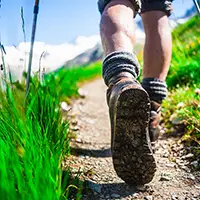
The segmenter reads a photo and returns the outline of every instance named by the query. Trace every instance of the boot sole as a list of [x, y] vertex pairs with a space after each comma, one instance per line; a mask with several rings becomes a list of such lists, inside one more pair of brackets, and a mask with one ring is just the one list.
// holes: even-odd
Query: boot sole
[[134, 86], [131, 88], [129, 87], [128, 89], [124, 88], [117, 98], [114, 101], [116, 102], [111, 103], [110, 114], [112, 110], [112, 116], [113, 120], [111, 125], [113, 134], [112, 135], [112, 150], [113, 162], [115, 170], [118, 176], [127, 183], [131, 185], [139, 185], [149, 183], [153, 179], [156, 169], [156, 165], [155, 161], [151, 147], [151, 143], [149, 138], [148, 129], [150, 105], [150, 101], [148, 96], [146, 92], [142, 88], [140, 89], [137, 85], [135, 89]]

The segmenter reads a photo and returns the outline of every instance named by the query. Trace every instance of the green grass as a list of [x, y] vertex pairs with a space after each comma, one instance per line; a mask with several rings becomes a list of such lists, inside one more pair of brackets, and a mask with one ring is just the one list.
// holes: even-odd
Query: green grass
[[25, 102], [24, 98], [25, 94], [25, 89], [24, 85], [17, 83], [9, 86], [6, 92], [1, 92], [0, 101], [0, 163], [0, 195], [2, 199], [7, 199], [11, 200], [20, 199], [31, 199], [35, 200], [40, 199], [67, 199], [73, 192], [78, 200], [81, 198], [82, 183], [76, 176], [75, 180], [71, 180], [70, 175], [70, 169], [65, 169], [65, 172], [62, 171], [62, 161], [65, 156], [70, 154], [70, 145], [69, 147], [70, 136], [68, 130], [68, 122], [63, 121], [60, 106], [60, 102], [63, 98], [68, 97], [77, 96], [78, 84], [87, 80], [95, 77], [101, 73], [100, 63], [83, 68], [67, 69], [61, 70], [46, 77], [43, 83], [39, 83], [36, 77], [32, 79], [29, 95]]
[[169, 120], [172, 121], [172, 119], [176, 119], [181, 122], [187, 125], [187, 130], [186, 134], [191, 136], [191, 140], [192, 138], [194, 139], [195, 138], [200, 141], [200, 136], [199, 132], [200, 128], [200, 95], [195, 92], [196, 88], [197, 87], [191, 86], [189, 87], [178, 87], [171, 90], [169, 96], [166, 101], [163, 102], [163, 109], [165, 116], [165, 123], [167, 124]]
[[171, 88], [177, 85], [182, 85], [199, 83], [200, 81], [199, 77], [200, 67], [200, 21], [198, 16], [192, 17], [189, 21], [184, 24], [180, 25], [174, 30], [172, 34], [173, 38], [173, 45], [172, 60], [170, 69], [167, 81], [168, 86]]
[[[176, 118], [184, 124], [185, 128], [185, 135], [183, 136], [184, 140], [188, 140], [195, 143], [198, 148], [200, 141], [200, 94], [196, 94], [195, 90], [200, 87], [200, 80], [199, 76], [200, 72], [200, 18], [197, 16], [195, 16], [186, 23], [178, 26], [173, 32], [173, 50], [171, 66], [167, 79], [167, 83], [169, 88], [169, 95], [167, 99], [163, 102], [163, 115], [166, 127], [171, 127], [172, 125], [170, 118]], [[182, 106], [176, 106], [182, 104]]]
[[6, 97], [1, 95], [0, 124], [0, 141], [1, 145], [0, 152], [0, 165], [0, 195], [2, 199], [58, 199], [62, 196], [61, 183], [62, 170], [61, 169], [61, 161], [65, 153], [69, 152], [69, 140], [67, 137], [67, 124], [62, 121], [61, 114], [58, 108], [59, 103], [57, 94], [53, 85], [48, 85], [48, 82], [44, 85], [34, 82], [31, 87], [30, 94], [24, 107], [23, 102], [17, 98], [18, 94], [9, 90], [9, 95]]
[[[55, 78], [57, 87], [56, 88], [59, 92], [60, 97], [64, 99], [67, 97], [67, 98], [74, 97], [78, 97], [78, 93], [79, 85], [84, 83], [97, 77], [100, 77], [101, 73], [101, 62], [97, 62], [87, 66], [83, 66], [72, 68], [70, 68], [64, 67], [53, 73], [53, 74]], [[46, 78], [48, 79], [48, 75]]]

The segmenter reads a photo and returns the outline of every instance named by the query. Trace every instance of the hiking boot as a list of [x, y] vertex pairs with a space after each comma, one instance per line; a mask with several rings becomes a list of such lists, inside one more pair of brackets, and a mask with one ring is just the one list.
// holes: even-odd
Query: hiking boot
[[159, 137], [161, 128], [159, 124], [160, 123], [161, 111], [161, 104], [158, 103], [154, 101], [151, 101], [151, 108], [150, 115], [149, 132], [151, 142], [155, 142], [158, 138]]
[[109, 108], [110, 119], [111, 125], [111, 147], [114, 167], [117, 175], [127, 183], [133, 185], [139, 185], [143, 184], [148, 183], [153, 179], [156, 169], [156, 165], [151, 147], [151, 144], [148, 131], [148, 127], [150, 115], [150, 102], [149, 97], [147, 93], [141, 86], [132, 76], [128, 76], [128, 73], [124, 73], [117, 76], [110, 80], [109, 87], [107, 93], [107, 100]]

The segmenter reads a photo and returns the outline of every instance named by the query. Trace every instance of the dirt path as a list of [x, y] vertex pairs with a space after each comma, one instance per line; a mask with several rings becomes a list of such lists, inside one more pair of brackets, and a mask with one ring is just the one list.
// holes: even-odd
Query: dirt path
[[[88, 93], [85, 99], [81, 99], [74, 102], [73, 108], [70, 112], [70, 114], [74, 129], [77, 133], [77, 139], [72, 143], [74, 155], [71, 156], [70, 163], [75, 171], [81, 169], [87, 182], [89, 189], [83, 196], [83, 199], [91, 200], [116, 199], [127, 199], [168, 200], [174, 200], [178, 199], [182, 200], [191, 199], [191, 200], [200, 199], [200, 181], [198, 173], [192, 174], [187, 166], [189, 161], [185, 159], [183, 146], [178, 144], [175, 139], [162, 136], [157, 143], [155, 150], [155, 156], [157, 163], [157, 172], [152, 182], [145, 186], [136, 188], [127, 185], [119, 178], [117, 176], [113, 168], [110, 150], [110, 128], [108, 114], [108, 110], [105, 97], [106, 88], [102, 80], [96, 80], [91, 83], [85, 85], [83, 88]], [[191, 155], [187, 154], [185, 158], [189, 158]]]

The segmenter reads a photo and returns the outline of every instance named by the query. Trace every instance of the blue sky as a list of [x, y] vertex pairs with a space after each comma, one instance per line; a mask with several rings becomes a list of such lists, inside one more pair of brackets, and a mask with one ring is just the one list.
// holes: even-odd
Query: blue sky
[[[40, 10], [38, 18], [38, 23], [36, 36], [36, 40], [44, 42], [48, 44], [60, 44], [64, 43], [71, 42], [78, 36], [89, 36], [94, 35], [99, 33], [99, 25], [100, 15], [97, 8], [97, 0], [40, 0]], [[21, 27], [20, 9], [22, 5], [24, 9], [24, 15], [26, 28], [27, 40], [29, 40], [31, 31], [33, 14], [33, 10], [34, 0], [2, 0], [2, 4], [0, 12], [0, 30], [2, 43], [5, 45], [17, 45], [21, 42], [23, 42], [23, 35]], [[193, 2], [192, 0], [175, 0], [174, 3], [175, 16], [177, 17], [183, 15], [186, 10], [192, 6]], [[140, 18], [138, 16], [137, 20]]]

